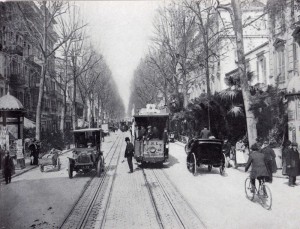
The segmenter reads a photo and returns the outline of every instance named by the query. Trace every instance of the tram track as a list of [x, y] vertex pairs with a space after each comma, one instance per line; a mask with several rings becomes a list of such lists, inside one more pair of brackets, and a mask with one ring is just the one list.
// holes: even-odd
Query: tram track
[[[67, 228], [73, 229], [78, 228], [94, 228], [95, 224], [99, 223], [99, 219], [97, 218], [100, 214], [98, 213], [100, 212], [104, 213], [100, 215], [105, 215], [109, 201], [107, 197], [110, 193], [112, 191], [115, 171], [120, 158], [120, 152], [122, 144], [123, 134], [120, 134], [115, 141], [108, 152], [105, 157], [105, 161], [106, 163], [104, 172], [101, 174], [100, 178], [93, 176], [86, 186], [81, 195], [68, 215], [62, 224], [60, 228], [64, 229]], [[111, 172], [113, 172], [113, 177], [111, 180], [110, 177], [112, 176]]]
[[179, 191], [169, 178], [163, 169], [149, 168], [151, 169], [144, 169], [142, 170], [148, 191], [155, 211], [157, 216], [157, 221], [161, 229], [162, 228], [202, 228], [206, 228], [205, 224], [201, 220], [197, 213]]

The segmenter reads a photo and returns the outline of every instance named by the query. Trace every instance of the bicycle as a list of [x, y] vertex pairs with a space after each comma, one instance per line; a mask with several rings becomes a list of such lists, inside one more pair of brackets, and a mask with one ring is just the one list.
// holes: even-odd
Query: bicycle
[[258, 188], [256, 188], [256, 185], [254, 190], [252, 190], [252, 186], [250, 177], [247, 177], [245, 181], [245, 192], [248, 199], [252, 201], [254, 200], [255, 195], [260, 199], [260, 203], [265, 209], [270, 210], [272, 205], [272, 196], [270, 188], [265, 184], [265, 180], [264, 179], [260, 179]]

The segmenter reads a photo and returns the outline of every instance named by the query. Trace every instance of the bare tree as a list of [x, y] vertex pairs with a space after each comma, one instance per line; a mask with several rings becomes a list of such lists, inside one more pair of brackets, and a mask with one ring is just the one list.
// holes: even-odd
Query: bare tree
[[[56, 51], [65, 43], [74, 36], [76, 32], [80, 30], [84, 26], [78, 26], [70, 27], [64, 34], [60, 34], [54, 31], [54, 23], [63, 23], [63, 19], [61, 17], [66, 11], [70, 7], [69, 3], [61, 1], [43, 1], [35, 3], [31, 2], [29, 4], [25, 4], [21, 2], [17, 2], [17, 6], [22, 16], [27, 31], [35, 42], [38, 48], [42, 55], [42, 69], [39, 86], [39, 93], [36, 114], [36, 139], [40, 141], [41, 133], [41, 115], [42, 101], [44, 93], [44, 86], [47, 69], [49, 63], [49, 59], [53, 57]], [[34, 13], [33, 8], [37, 6], [35, 4], [39, 7], [39, 14]]]

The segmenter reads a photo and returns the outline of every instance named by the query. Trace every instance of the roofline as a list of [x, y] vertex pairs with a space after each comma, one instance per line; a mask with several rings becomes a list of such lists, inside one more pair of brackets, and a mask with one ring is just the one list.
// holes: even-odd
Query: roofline
[[137, 117], [169, 117], [169, 114], [144, 114], [140, 115], [136, 115], [132, 116], [136, 118]]
[[264, 43], [259, 46], [258, 46], [252, 50], [248, 51], [250, 52], [245, 53], [245, 58], [246, 56], [247, 55], [248, 55], [254, 52], [263, 47], [268, 45], [269, 43], [269, 41], [268, 41]]

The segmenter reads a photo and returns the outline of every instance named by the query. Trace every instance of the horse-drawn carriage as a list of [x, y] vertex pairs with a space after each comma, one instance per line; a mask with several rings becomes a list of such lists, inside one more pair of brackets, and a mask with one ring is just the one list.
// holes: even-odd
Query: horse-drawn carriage
[[69, 178], [73, 178], [73, 171], [86, 173], [92, 170], [96, 170], [98, 178], [104, 170], [104, 160], [103, 153], [101, 150], [101, 136], [102, 132], [100, 128], [91, 128], [89, 129], [84, 129], [74, 130], [75, 148], [73, 151], [73, 156], [69, 160], [69, 166], [68, 168]]
[[223, 175], [225, 170], [225, 156], [222, 152], [222, 141], [217, 139], [207, 139], [193, 138], [186, 144], [185, 149], [185, 150], [187, 154], [187, 167], [189, 171], [196, 175], [197, 171], [197, 167], [200, 167], [200, 165], [207, 165], [208, 167], [208, 171], [212, 171], [212, 167], [219, 167], [220, 174]]

